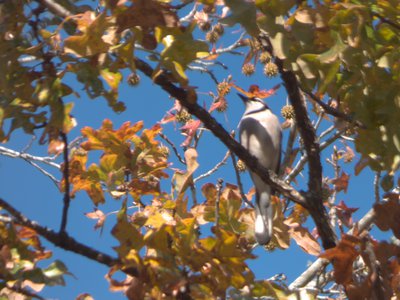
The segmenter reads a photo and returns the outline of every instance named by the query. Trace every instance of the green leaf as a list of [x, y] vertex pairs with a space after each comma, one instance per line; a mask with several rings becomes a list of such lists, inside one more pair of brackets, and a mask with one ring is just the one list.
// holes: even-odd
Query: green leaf
[[239, 23], [244, 27], [248, 34], [255, 36], [259, 33], [259, 29], [256, 22], [256, 7], [254, 3], [248, 2], [244, 0], [225, 0], [225, 4], [229, 7], [231, 11], [231, 15], [220, 20], [220, 23], [225, 24], [229, 26], [233, 26]]

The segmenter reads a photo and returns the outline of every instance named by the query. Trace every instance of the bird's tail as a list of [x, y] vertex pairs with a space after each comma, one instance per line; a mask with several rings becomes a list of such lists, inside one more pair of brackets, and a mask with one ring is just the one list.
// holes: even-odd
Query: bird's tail
[[271, 190], [268, 186], [268, 188], [256, 193], [256, 206], [255, 210], [256, 214], [255, 227], [255, 236], [258, 244], [263, 245], [267, 244], [271, 240], [273, 227], [272, 223], [273, 217], [273, 208], [271, 204]]

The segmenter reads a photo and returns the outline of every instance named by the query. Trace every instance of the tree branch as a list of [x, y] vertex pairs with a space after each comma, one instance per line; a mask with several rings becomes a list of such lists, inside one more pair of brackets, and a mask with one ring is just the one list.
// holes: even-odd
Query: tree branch
[[186, 163], [184, 159], [182, 158], [177, 149], [174, 143], [170, 140], [169, 139], [165, 134], [161, 133], [159, 133], [159, 136], [166, 142], [170, 145], [179, 161], [183, 164], [186, 165]]
[[[282, 180], [280, 180], [274, 172], [263, 167], [259, 164], [257, 159], [247, 151], [244, 147], [231, 137], [229, 133], [202, 107], [195, 102], [185, 89], [178, 87], [172, 83], [166, 75], [161, 74], [154, 79], [154, 83], [158, 85], [170, 95], [180, 101], [181, 105], [185, 107], [189, 112], [203, 122], [204, 126], [208, 129], [223, 143], [246, 164], [247, 167], [257, 174], [260, 178], [291, 200], [299, 204], [304, 206], [306, 205], [305, 198], [297, 191]], [[147, 76], [151, 78], [153, 73], [151, 66], [139, 58], [135, 58], [135, 64], [137, 68]]]
[[68, 219], [68, 212], [70, 204], [70, 191], [69, 170], [69, 163], [68, 144], [67, 137], [65, 133], [60, 133], [63, 143], [64, 146], [63, 151], [64, 164], [63, 168], [64, 186], [64, 195], [63, 202], [64, 202], [62, 214], [62, 218], [60, 228], [60, 233], [64, 233], [66, 231], [66, 227]]
[[226, 162], [230, 155], [230, 152], [229, 149], [221, 161], [217, 163], [214, 167], [205, 173], [200, 175], [194, 179], [193, 178], [193, 183], [195, 183], [200, 180], [209, 176], [214, 173], [222, 166], [226, 164]]
[[322, 107], [322, 108], [325, 112], [326, 113], [335, 117], [343, 120], [350, 123], [357, 125], [358, 127], [365, 128], [365, 125], [364, 125], [359, 121], [353, 119], [353, 117], [346, 114], [330, 106], [324, 102], [320, 100], [317, 96], [310, 92], [306, 91], [302, 89], [302, 92], [306, 94], [308, 96], [320, 106]]
[[58, 16], [64, 18], [68, 17], [72, 15], [72, 13], [61, 5], [57, 3], [52, 0], [35, 0], [39, 3], [49, 9], [49, 11]]
[[[13, 217], [12, 221], [16, 224], [24, 226], [29, 228], [37, 232], [41, 236], [56, 246], [68, 251], [73, 252], [110, 267], [120, 263], [118, 259], [96, 250], [75, 240], [75, 239], [69, 236], [66, 232], [58, 233], [51, 229], [42, 226], [38, 224], [38, 223], [27, 218], [23, 215], [16, 209], [7, 202], [0, 197], [0, 207], [10, 213]], [[137, 276], [138, 272], [136, 269], [129, 269], [129, 275]]]
[[[325, 266], [329, 264], [329, 260], [321, 258], [319, 258], [304, 272], [295, 280], [289, 285], [289, 289], [294, 290], [292, 289], [297, 289], [303, 287], [309, 283], [316, 274], [320, 272]], [[362, 219], [353, 226], [353, 228], [348, 231], [347, 234], [353, 234], [354, 228], [358, 228], [360, 232], [368, 228], [372, 224], [375, 217], [374, 209], [369, 210]]]
[[[329, 219], [327, 212], [324, 207], [322, 201], [322, 167], [320, 159], [320, 149], [316, 133], [309, 118], [300, 90], [299, 84], [294, 73], [290, 70], [284, 69], [284, 62], [275, 56], [275, 61], [284, 84], [290, 101], [295, 111], [295, 120], [309, 160], [309, 168], [308, 191], [306, 195], [306, 207], [314, 221], [317, 227], [324, 249], [335, 247], [336, 243], [336, 237], [334, 232], [328, 221]], [[261, 34], [259, 37], [261, 44], [273, 55], [273, 47], [267, 35]]]

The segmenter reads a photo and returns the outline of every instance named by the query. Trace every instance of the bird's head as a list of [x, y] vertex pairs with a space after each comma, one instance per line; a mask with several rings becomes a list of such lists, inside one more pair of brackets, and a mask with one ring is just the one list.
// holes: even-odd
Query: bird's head
[[263, 100], [257, 97], [248, 97], [244, 95], [238, 93], [238, 95], [242, 100], [244, 103], [246, 107], [246, 111], [249, 110], [254, 110], [266, 108], [269, 109], [269, 107], [263, 101]]

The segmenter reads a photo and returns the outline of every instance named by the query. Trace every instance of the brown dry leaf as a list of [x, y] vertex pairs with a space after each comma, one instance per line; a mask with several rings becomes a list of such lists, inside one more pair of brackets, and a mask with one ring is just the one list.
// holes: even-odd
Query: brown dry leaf
[[362, 157], [357, 163], [354, 168], [354, 172], [356, 176], [360, 174], [360, 173], [365, 167], [369, 165], [369, 159], [364, 157]]
[[161, 3], [157, 1], [151, 0], [135, 0], [133, 5], [132, 5], [127, 9], [122, 11], [117, 15], [117, 19], [118, 31], [121, 32], [128, 28], [132, 28], [136, 26], [140, 26], [147, 30], [151, 30], [158, 26], [175, 27], [179, 25], [179, 19], [175, 12], [172, 10], [170, 5], [165, 3]]
[[357, 247], [360, 243], [360, 239], [358, 237], [349, 235], [344, 235], [341, 240], [336, 247], [327, 250], [319, 256], [322, 258], [326, 258], [332, 262], [334, 269], [334, 276], [336, 283], [341, 284], [348, 284], [352, 283], [353, 267], [353, 263], [360, 253]]
[[301, 226], [297, 223], [293, 223], [287, 222], [285, 223], [290, 227], [289, 232], [290, 235], [296, 242], [301, 248], [302, 250], [311, 255], [318, 256], [321, 252], [321, 248], [319, 244], [316, 240], [307, 229]]
[[337, 216], [342, 223], [347, 227], [349, 228], [353, 225], [352, 214], [358, 210], [358, 208], [347, 207], [347, 205], [341, 200], [338, 205], [336, 205]]
[[389, 200], [385, 202], [375, 204], [374, 209], [376, 217], [375, 218], [375, 223], [380, 230], [384, 231], [388, 231], [386, 230], [392, 229], [394, 235], [398, 238], [400, 238], [400, 205], [397, 199], [393, 198], [389, 198]]
[[345, 288], [346, 294], [349, 300], [372, 299], [371, 298], [371, 292], [372, 294], [371, 288], [372, 288], [370, 280], [365, 280], [360, 284], [356, 284], [353, 282], [345, 285]]
[[332, 182], [335, 186], [335, 190], [338, 192], [342, 191], [343, 190], [346, 194], [349, 182], [350, 176], [346, 173], [343, 170], [340, 176], [340, 177], [333, 179]]

